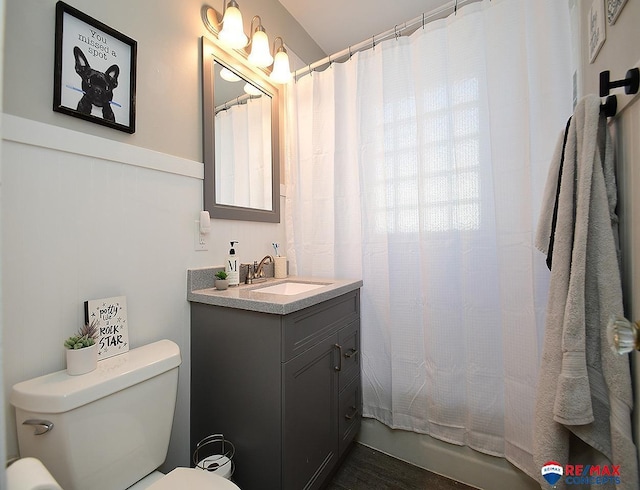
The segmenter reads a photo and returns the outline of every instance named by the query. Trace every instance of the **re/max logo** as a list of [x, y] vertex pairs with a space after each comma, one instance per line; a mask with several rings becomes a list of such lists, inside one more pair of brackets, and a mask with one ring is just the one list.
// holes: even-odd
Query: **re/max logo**
[[620, 466], [618, 465], [565, 465], [565, 470], [564, 472], [565, 476], [620, 476]]

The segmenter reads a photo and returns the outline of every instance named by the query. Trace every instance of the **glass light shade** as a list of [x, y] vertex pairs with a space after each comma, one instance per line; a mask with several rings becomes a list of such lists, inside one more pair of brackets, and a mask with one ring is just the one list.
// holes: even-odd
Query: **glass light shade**
[[236, 82], [241, 80], [241, 78], [226, 67], [224, 67], [220, 70], [220, 74], [221, 78], [227, 81], [232, 82]]
[[262, 93], [260, 90], [250, 83], [246, 83], [244, 86], [244, 92], [250, 95], [255, 96], [261, 95]]
[[271, 80], [276, 83], [283, 84], [287, 83], [291, 80], [292, 76], [290, 70], [289, 59], [287, 54], [285, 50], [281, 50], [276, 53], [273, 66], [273, 69], [270, 75]]
[[234, 49], [240, 49], [246, 46], [248, 42], [248, 39], [243, 30], [243, 24], [241, 12], [237, 7], [232, 6], [230, 2], [226, 9], [222, 22], [223, 27], [218, 36], [219, 40], [228, 46]]
[[256, 30], [252, 38], [252, 43], [251, 52], [248, 57], [249, 62], [258, 67], [265, 67], [270, 66], [273, 62], [273, 57], [271, 56], [268, 37], [264, 30]]

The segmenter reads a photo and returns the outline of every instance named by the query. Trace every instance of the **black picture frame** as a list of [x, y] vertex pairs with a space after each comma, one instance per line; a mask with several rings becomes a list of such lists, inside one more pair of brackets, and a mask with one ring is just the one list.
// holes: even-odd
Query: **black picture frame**
[[137, 48], [136, 41], [61, 1], [57, 1], [56, 7], [54, 82], [53, 110], [59, 112], [129, 133], [135, 133], [136, 68]]

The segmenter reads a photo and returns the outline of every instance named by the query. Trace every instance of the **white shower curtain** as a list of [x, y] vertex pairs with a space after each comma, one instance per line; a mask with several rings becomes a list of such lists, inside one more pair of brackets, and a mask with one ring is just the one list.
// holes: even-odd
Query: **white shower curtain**
[[567, 2], [552, 0], [486, 0], [460, 9], [456, 14], [418, 29], [412, 36], [386, 41], [322, 72], [313, 73], [288, 86], [287, 113], [287, 253], [294, 271], [302, 275], [362, 278], [362, 352], [364, 416], [376, 418], [391, 427], [415, 431], [506, 458], [531, 475], [539, 473], [532, 463], [532, 421], [548, 280], [543, 257], [533, 247], [533, 232], [553, 146], [571, 111], [570, 25]]
[[245, 103], [234, 105], [215, 114], [215, 165], [216, 203], [263, 209], [272, 209], [271, 152], [271, 98], [266, 96], [255, 98], [247, 99]]

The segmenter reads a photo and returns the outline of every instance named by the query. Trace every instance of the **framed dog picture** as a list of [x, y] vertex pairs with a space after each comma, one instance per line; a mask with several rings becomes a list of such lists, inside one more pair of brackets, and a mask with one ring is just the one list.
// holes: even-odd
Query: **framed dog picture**
[[80, 118], [129, 133], [135, 133], [136, 52], [138, 47], [136, 41], [61, 1], [57, 1], [56, 8], [54, 90], [53, 110]]

